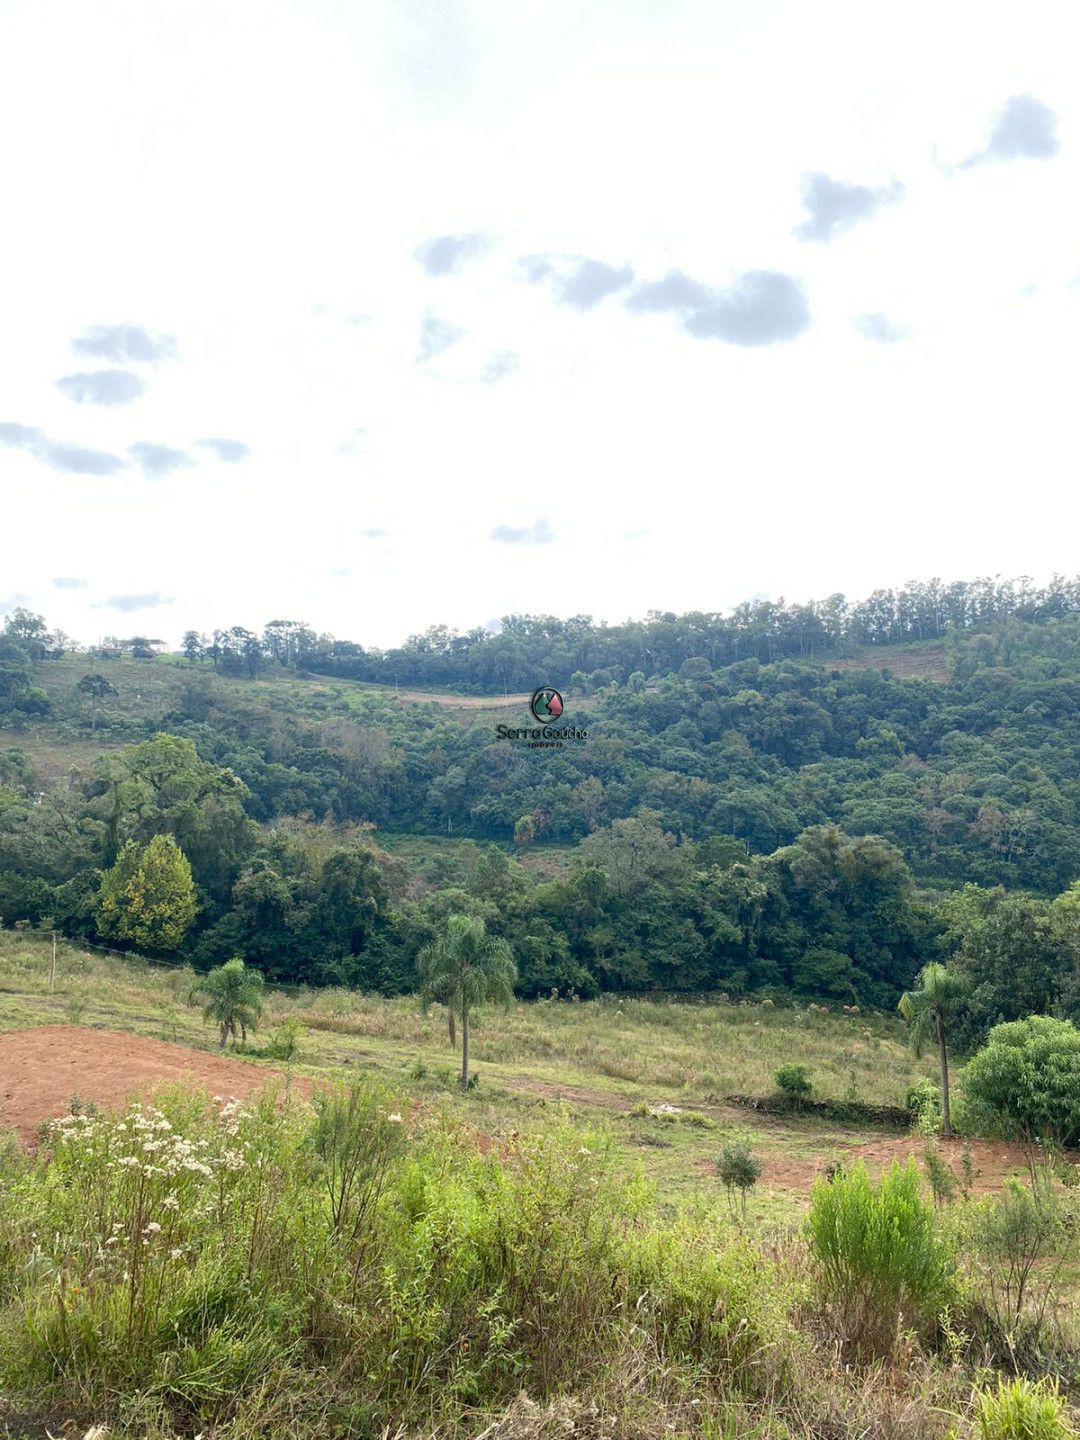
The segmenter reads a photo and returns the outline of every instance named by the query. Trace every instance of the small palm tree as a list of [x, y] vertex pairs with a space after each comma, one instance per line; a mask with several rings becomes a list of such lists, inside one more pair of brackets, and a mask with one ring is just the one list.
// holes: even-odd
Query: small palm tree
[[919, 974], [919, 989], [903, 994], [897, 1006], [909, 1026], [909, 1038], [916, 1056], [921, 1056], [928, 1043], [936, 1042], [939, 1054], [942, 1102], [942, 1133], [946, 1138], [952, 1135], [950, 1107], [947, 1043], [948, 1032], [957, 1012], [967, 998], [968, 988], [966, 978], [938, 963], [929, 963]]
[[416, 961], [422, 1005], [434, 1002], [447, 1005], [450, 1015], [451, 1036], [453, 1040], [455, 1014], [461, 1017], [462, 1043], [461, 1089], [467, 1091], [469, 1078], [469, 1013], [476, 1005], [488, 1002], [508, 1004], [512, 998], [517, 971], [510, 947], [504, 939], [487, 935], [484, 919], [458, 914], [448, 916], [443, 933], [421, 951]]
[[207, 973], [193, 988], [189, 997], [189, 1004], [204, 996], [203, 1016], [206, 1021], [212, 1021], [220, 1026], [220, 1048], [224, 1049], [230, 1033], [235, 1046], [238, 1037], [246, 1042], [247, 1031], [257, 1029], [263, 1006], [264, 976], [257, 970], [247, 968], [242, 958], [234, 957], [223, 965]]

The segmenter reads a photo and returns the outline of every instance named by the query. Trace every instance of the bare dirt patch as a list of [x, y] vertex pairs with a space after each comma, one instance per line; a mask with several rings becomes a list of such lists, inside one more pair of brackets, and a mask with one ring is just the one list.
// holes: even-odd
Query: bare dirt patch
[[[836, 1145], [828, 1156], [790, 1158], [775, 1153], [762, 1155], [762, 1181], [766, 1186], [808, 1193], [816, 1177], [825, 1173], [827, 1164], [833, 1159], [846, 1162], [863, 1161], [871, 1173], [879, 1173], [896, 1159], [902, 1166], [910, 1157], [918, 1161], [921, 1154], [921, 1141], [906, 1135], [900, 1138], [882, 1138]], [[1003, 1143], [978, 1140], [966, 1141], [955, 1139], [939, 1141], [939, 1153], [952, 1170], [959, 1186], [963, 1175], [962, 1155], [966, 1144], [971, 1154], [973, 1169], [973, 1193], [985, 1194], [1001, 1189], [1005, 1181], [1019, 1170], [1027, 1170], [1021, 1147]], [[704, 1162], [702, 1167], [707, 1173], [716, 1174], [715, 1162]]]
[[[280, 1072], [225, 1055], [213, 1055], [154, 1039], [82, 1027], [49, 1025], [0, 1034], [0, 1129], [15, 1129], [25, 1145], [33, 1145], [40, 1122], [68, 1113], [73, 1094], [104, 1109], [121, 1107], [131, 1098], [146, 1098], [158, 1084], [180, 1081], [203, 1085], [226, 1097], [241, 1098], [274, 1079], [284, 1079]], [[301, 1079], [292, 1083], [304, 1095], [310, 1094], [311, 1082]]]

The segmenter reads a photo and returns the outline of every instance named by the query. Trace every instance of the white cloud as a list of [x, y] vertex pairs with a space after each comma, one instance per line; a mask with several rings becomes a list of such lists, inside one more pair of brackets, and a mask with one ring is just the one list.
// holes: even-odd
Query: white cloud
[[[389, 644], [437, 620], [467, 625], [529, 607], [618, 618], [650, 609], [721, 608], [751, 594], [854, 593], [919, 574], [1072, 570], [1071, 349], [1079, 318], [1080, 210], [1074, 199], [1080, 107], [1072, 73], [1073, 8], [1059, 0], [1023, 12], [999, 3], [914, 1], [884, 39], [879, 7], [841, 0], [827, 13], [786, 0], [704, 7], [698, 1], [450, 0], [443, 4], [191, 0], [180, 12], [115, 0], [80, 9], [51, 0], [12, 0], [0, 10], [0, 126], [21, 140], [6, 158], [5, 186], [28, 221], [5, 232], [6, 264], [20, 282], [7, 307], [0, 370], [6, 520], [17, 533], [49, 532], [50, 574], [86, 577], [85, 589], [54, 587], [30, 551], [11, 556], [5, 584], [71, 633], [94, 639], [104, 621], [94, 596], [171, 597], [156, 623], [170, 635], [291, 614], [368, 644]], [[796, 238], [808, 173], [880, 190], [895, 175], [905, 194], [825, 245]], [[137, 405], [71, 404], [55, 380], [112, 366], [146, 382]], [[1054, 114], [1054, 132], [1021, 127], [1023, 162], [955, 168], [967, 156], [1014, 145], [1015, 97], [1034, 96]], [[417, 339], [430, 316], [457, 332], [419, 367]], [[528, 531], [542, 516], [550, 543], [491, 543], [496, 527]], [[520, 256], [559, 257], [539, 285], [521, 283]], [[749, 344], [761, 315], [798, 342]], [[483, 236], [483, 244], [445, 247], [417, 263], [418, 244]], [[167, 517], [169, 545], [147, 548]]]

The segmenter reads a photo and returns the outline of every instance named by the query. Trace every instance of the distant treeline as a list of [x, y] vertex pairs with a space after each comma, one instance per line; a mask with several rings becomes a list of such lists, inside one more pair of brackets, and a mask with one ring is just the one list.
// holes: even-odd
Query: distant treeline
[[[588, 616], [511, 615], [503, 618], [498, 634], [481, 627], [461, 633], [441, 624], [411, 637], [400, 647], [383, 650], [317, 633], [301, 621], [275, 620], [259, 634], [237, 626], [203, 635], [193, 630], [184, 635], [184, 652], [192, 661], [204, 659], [227, 673], [257, 675], [267, 663], [356, 680], [412, 686], [447, 686], [480, 693], [529, 690], [542, 683], [565, 683], [583, 690], [626, 680], [637, 672], [647, 679], [676, 671], [690, 659], [704, 660], [710, 670], [751, 658], [767, 663], [786, 658], [813, 659], [860, 649], [939, 639], [948, 634], [989, 628], [1008, 618], [1039, 624], [1080, 612], [1080, 578], [1054, 577], [1046, 587], [1034, 587], [1028, 578], [913, 582], [899, 590], [883, 589], [854, 604], [841, 594], [803, 604], [765, 601], [743, 603], [729, 613], [649, 611], [645, 619], [608, 626]], [[145, 636], [123, 644], [146, 647]]]

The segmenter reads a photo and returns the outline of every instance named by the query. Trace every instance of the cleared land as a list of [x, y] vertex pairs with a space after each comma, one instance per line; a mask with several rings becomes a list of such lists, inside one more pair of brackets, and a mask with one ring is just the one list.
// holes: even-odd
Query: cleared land
[[927, 678], [944, 683], [950, 678], [946, 646], [938, 641], [922, 644], [869, 648], [857, 655], [839, 658], [825, 657], [819, 662], [825, 669], [846, 670], [887, 670], [899, 678]]
[[[873, 1169], [919, 1150], [910, 1136], [798, 1114], [775, 1115], [730, 1105], [728, 1094], [770, 1094], [777, 1065], [794, 1059], [808, 1065], [820, 1098], [902, 1105], [907, 1088], [926, 1071], [904, 1045], [901, 1027], [888, 1016], [851, 1016], [765, 1007], [611, 999], [588, 1003], [538, 1002], [478, 1016], [472, 1046], [481, 1084], [465, 1098], [455, 1094], [456, 1064], [438, 1007], [425, 1016], [411, 999], [387, 1000], [344, 990], [270, 992], [264, 1025], [241, 1057], [219, 1054], [213, 1033], [187, 1001], [195, 975], [185, 968], [158, 968], [61, 946], [54, 991], [48, 984], [48, 945], [42, 937], [0, 931], [0, 1124], [31, 1138], [41, 1120], [69, 1111], [72, 1096], [107, 1107], [186, 1075], [219, 1094], [244, 1095], [258, 1084], [288, 1074], [298, 1090], [370, 1071], [391, 1082], [406, 1106], [454, 1102], [481, 1144], [498, 1143], [554, 1106], [613, 1135], [627, 1164], [641, 1167], [656, 1185], [661, 1202], [715, 1190], [715, 1160], [724, 1138], [747, 1132], [764, 1168], [754, 1205], [761, 1219], [781, 1221], [803, 1207], [814, 1177], [832, 1161], [861, 1156]], [[977, 1189], [993, 1188], [1024, 1167], [1018, 1150], [978, 1141], [969, 1147]], [[267, 1034], [287, 1019], [302, 1025], [297, 1058], [287, 1066], [266, 1057]], [[957, 1141], [945, 1152], [959, 1177], [964, 1142]]]
[[[73, 1096], [104, 1110], [119, 1109], [131, 1098], [148, 1098], [161, 1083], [180, 1083], [206, 1087], [226, 1098], [242, 1098], [275, 1077], [264, 1067], [228, 1056], [216, 1056], [159, 1040], [69, 1025], [48, 1025], [0, 1035], [0, 1128], [15, 1129], [24, 1144], [33, 1145], [41, 1122], [69, 1113]], [[302, 1079], [295, 1083], [304, 1094], [310, 1093], [310, 1083]]]

